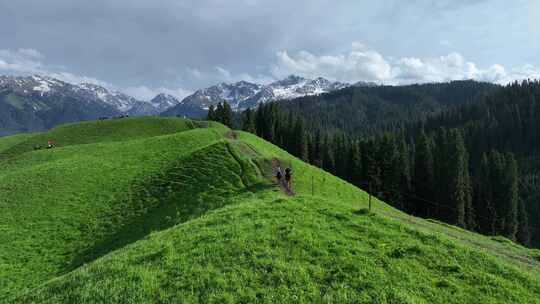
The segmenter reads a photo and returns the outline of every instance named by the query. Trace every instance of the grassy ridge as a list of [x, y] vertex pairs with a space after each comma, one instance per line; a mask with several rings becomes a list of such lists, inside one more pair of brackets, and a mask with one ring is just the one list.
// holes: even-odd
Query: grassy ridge
[[94, 255], [92, 248], [102, 246], [120, 231], [126, 232], [124, 226], [166, 203], [163, 193], [149, 192], [151, 185], [159, 184], [159, 178], [182, 158], [189, 157], [191, 153], [222, 140], [218, 132], [199, 129], [181, 133], [125, 142], [102, 143], [70, 146], [48, 150], [32, 151], [4, 163], [0, 172], [0, 220], [1, 224], [0, 247], [0, 286], [9, 291], [38, 283], [57, 274], [67, 272]]
[[[134, 118], [112, 119], [96, 121], [91, 121], [62, 125], [43, 133], [38, 133], [32, 136], [24, 135], [18, 135], [25, 139], [18, 142], [7, 149], [0, 149], [0, 160], [9, 158], [33, 150], [37, 146], [45, 147], [50, 139], [55, 141], [57, 147], [63, 147], [73, 145], [125, 141], [175, 133], [200, 127], [202, 123], [187, 120], [172, 118], [166, 119], [154, 117], [146, 117], [144, 118]], [[11, 138], [16, 138], [19, 136], [15, 136]]]
[[[508, 242], [497, 241], [450, 226], [410, 217], [374, 199], [375, 214], [368, 214], [366, 193], [341, 180], [298, 160], [276, 147], [250, 134], [239, 132], [233, 136], [223, 126], [198, 124], [199, 129], [184, 128], [181, 133], [142, 136], [129, 140], [76, 144], [50, 150], [31, 151], [0, 162], [0, 293], [9, 295], [7, 303], [298, 303], [538, 303], [540, 295], [539, 253]], [[295, 197], [286, 197], [271, 180], [273, 159], [293, 168]], [[140, 128], [149, 121], [139, 120]]]

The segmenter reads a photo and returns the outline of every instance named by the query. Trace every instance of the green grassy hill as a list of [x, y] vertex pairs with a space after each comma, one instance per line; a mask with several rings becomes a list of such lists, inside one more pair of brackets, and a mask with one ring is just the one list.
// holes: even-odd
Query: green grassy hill
[[[250, 134], [231, 131], [218, 124], [176, 119], [145, 118], [90, 122], [61, 126], [46, 133], [0, 138], [0, 294], [4, 303], [540, 303], [540, 252], [524, 248], [504, 239], [484, 237], [452, 226], [408, 216], [375, 199], [372, 213], [367, 212], [367, 194], [345, 182], [298, 160], [276, 147]], [[295, 196], [287, 196], [272, 179], [275, 164], [293, 167]], [[45, 144], [48, 139], [56, 140], [58, 148], [34, 150], [34, 145]]]

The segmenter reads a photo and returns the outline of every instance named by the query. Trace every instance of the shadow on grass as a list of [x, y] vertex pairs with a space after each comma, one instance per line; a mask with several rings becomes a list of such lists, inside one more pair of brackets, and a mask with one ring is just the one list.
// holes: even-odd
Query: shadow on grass
[[365, 215], [373, 215], [373, 213], [367, 208], [363, 208], [353, 211], [353, 214], [362, 216]]

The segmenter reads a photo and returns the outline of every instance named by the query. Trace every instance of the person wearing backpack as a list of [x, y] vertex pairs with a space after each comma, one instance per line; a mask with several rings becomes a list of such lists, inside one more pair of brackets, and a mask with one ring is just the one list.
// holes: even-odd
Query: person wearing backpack
[[282, 172], [281, 167], [279, 167], [277, 168], [276, 177], [278, 184], [282, 184], [283, 173]]
[[289, 190], [291, 190], [292, 184], [291, 182], [292, 178], [292, 169], [290, 168], [286, 168], [285, 173], [285, 177], [286, 185]]

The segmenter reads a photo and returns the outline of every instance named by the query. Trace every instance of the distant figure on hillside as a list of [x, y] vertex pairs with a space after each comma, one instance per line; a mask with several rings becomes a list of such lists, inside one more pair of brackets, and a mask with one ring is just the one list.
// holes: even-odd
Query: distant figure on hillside
[[292, 178], [292, 169], [290, 168], [286, 168], [285, 173], [285, 177], [286, 185], [289, 190], [291, 190], [292, 184], [291, 182]]
[[276, 174], [276, 177], [278, 184], [282, 184], [283, 173], [282, 172], [281, 167], [278, 166]]
[[55, 141], [51, 140], [49, 140], [47, 144], [47, 148], [49, 149], [54, 148], [56, 144]]

